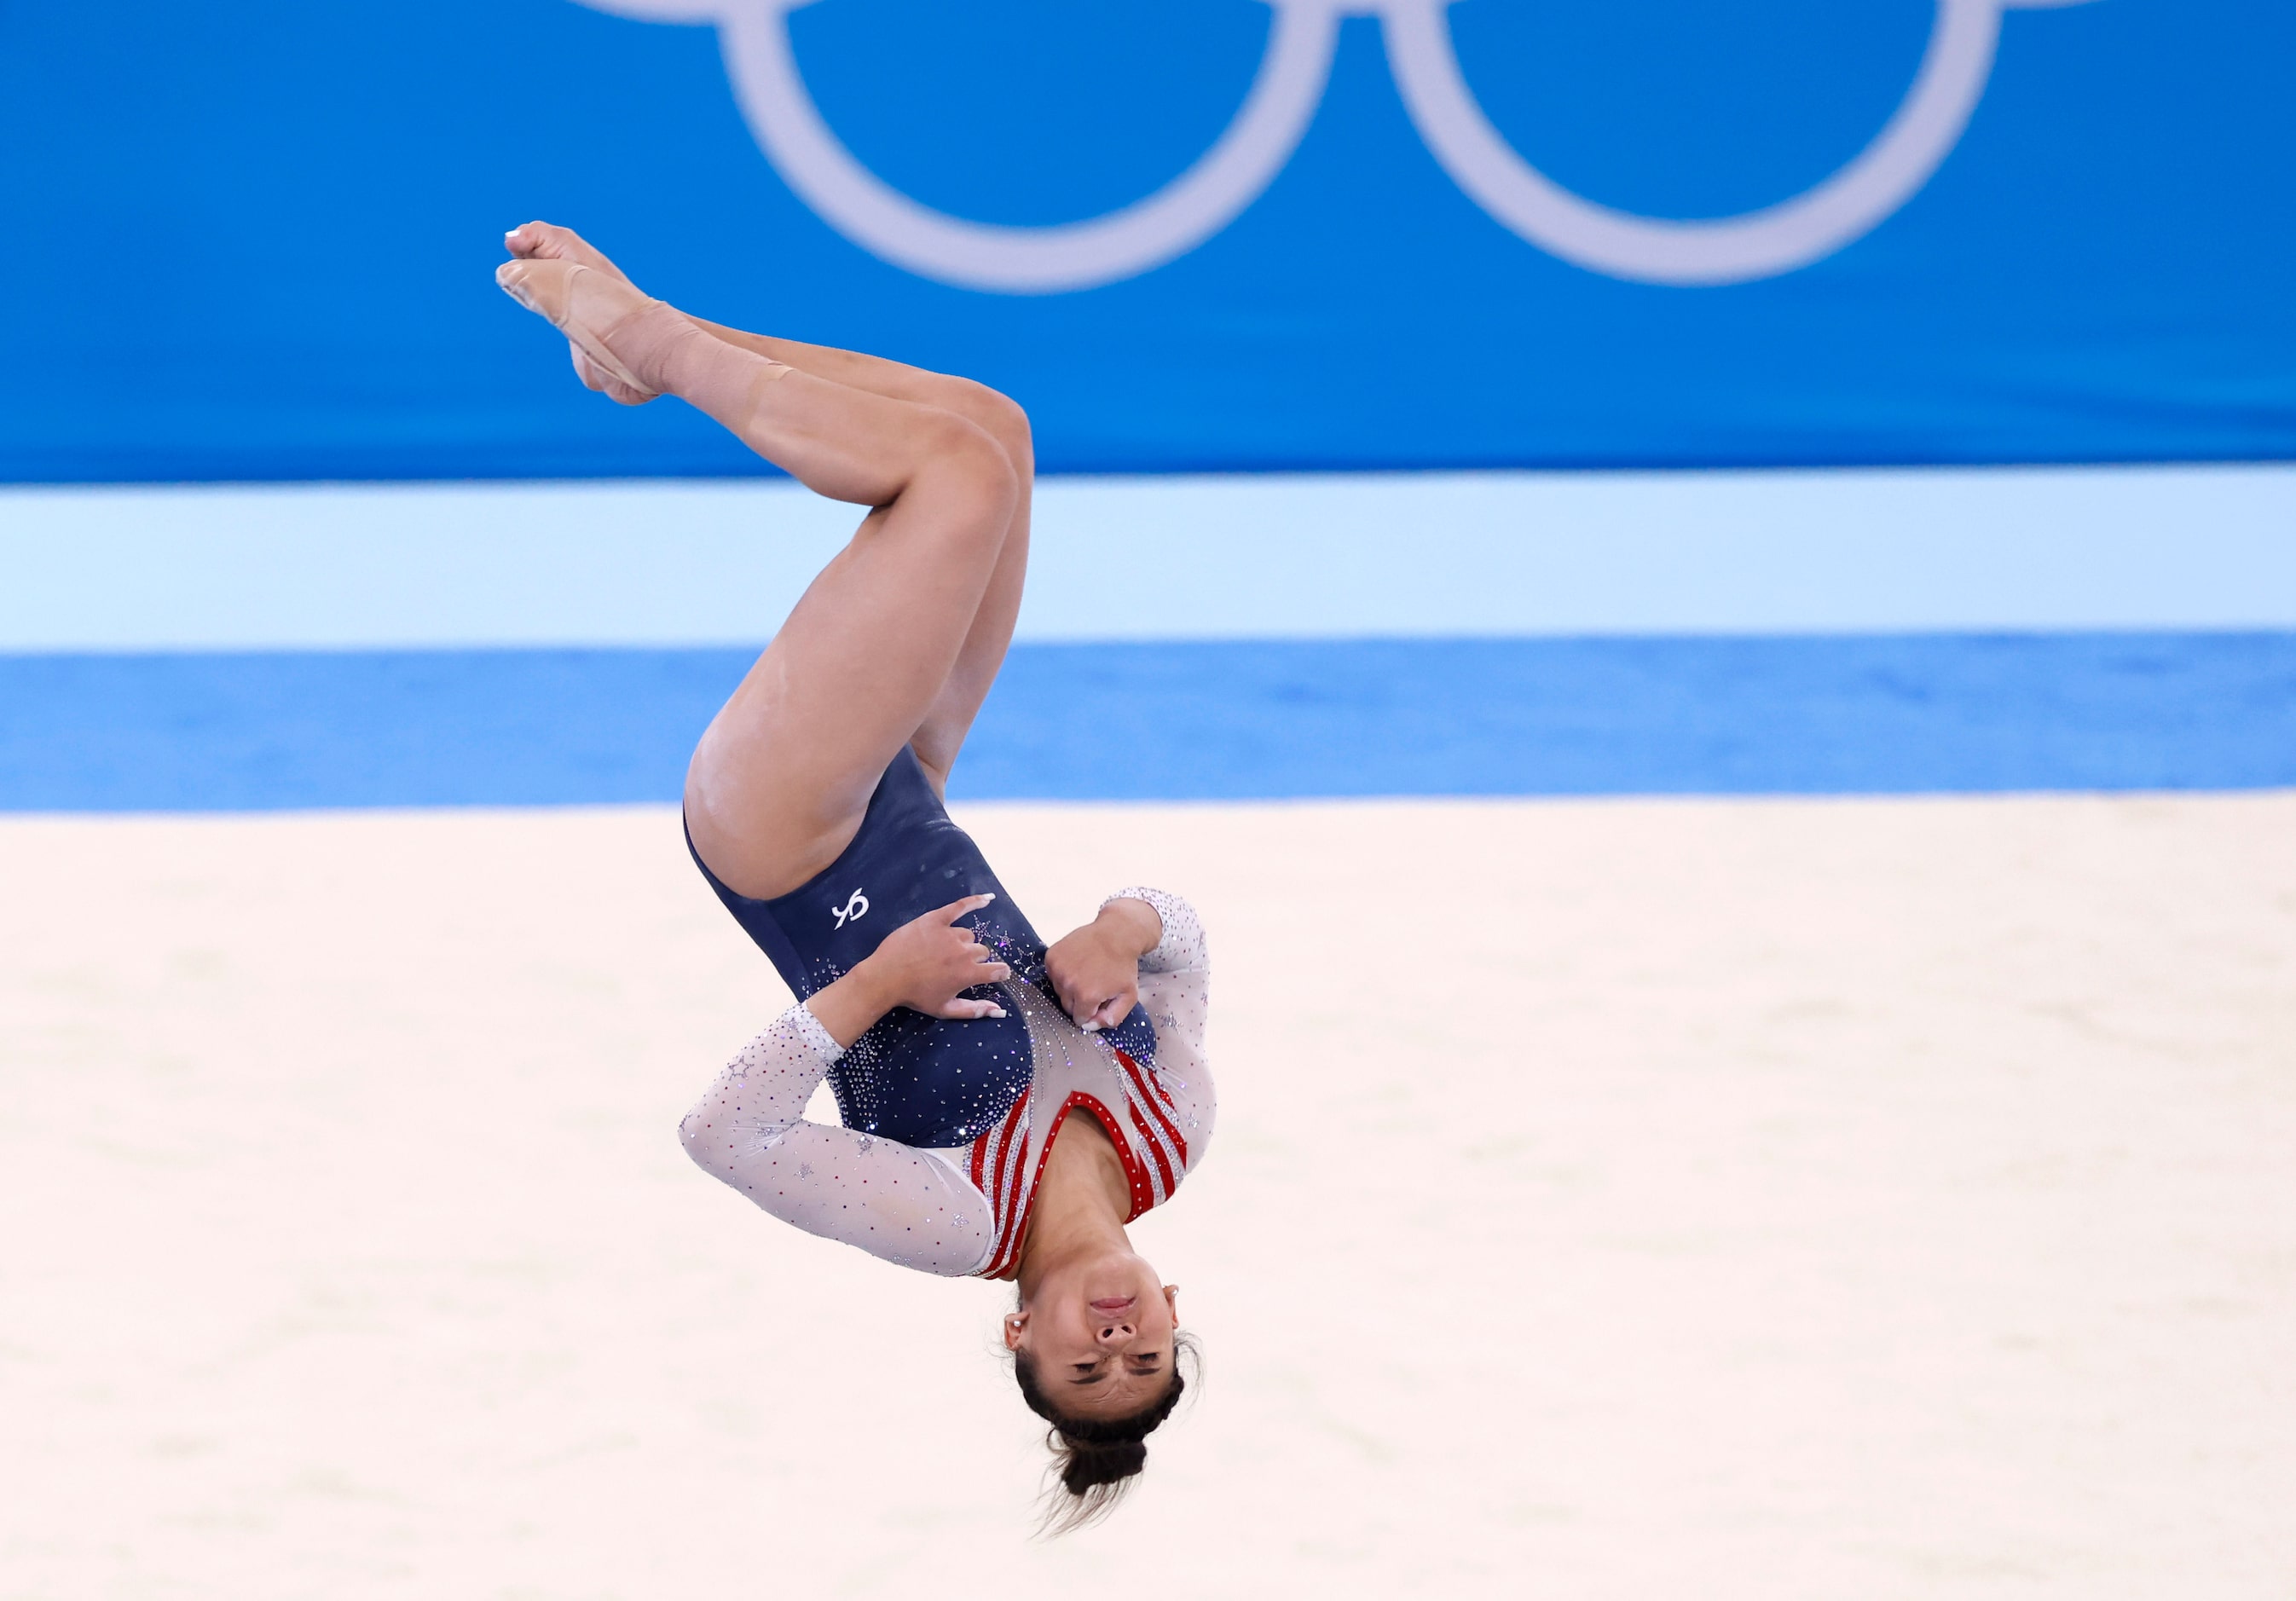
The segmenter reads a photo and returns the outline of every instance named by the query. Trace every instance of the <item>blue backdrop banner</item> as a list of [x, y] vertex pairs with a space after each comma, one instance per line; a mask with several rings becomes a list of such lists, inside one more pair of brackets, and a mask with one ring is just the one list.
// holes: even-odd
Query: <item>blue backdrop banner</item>
[[0, 283], [12, 370], [0, 398], [0, 478], [30, 480], [713, 474], [759, 470], [736, 445], [675, 402], [627, 413], [578, 387], [554, 336], [490, 283], [503, 229], [535, 215], [581, 227], [653, 291], [710, 317], [972, 374], [1014, 394], [1037, 417], [1043, 467], [1070, 471], [2274, 458], [2295, 456], [2296, 9], [2281, 0], [337, 0], [0, 1]]

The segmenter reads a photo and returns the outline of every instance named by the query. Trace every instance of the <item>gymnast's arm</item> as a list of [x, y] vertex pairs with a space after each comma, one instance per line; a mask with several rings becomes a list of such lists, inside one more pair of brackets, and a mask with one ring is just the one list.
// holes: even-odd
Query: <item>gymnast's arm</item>
[[1208, 943], [1200, 918], [1192, 905], [1179, 895], [1146, 887], [1130, 887], [1111, 895], [1104, 906], [1111, 908], [1127, 900], [1144, 903], [1155, 913], [1158, 928], [1156, 942], [1141, 956], [1139, 965], [1143, 976], [1209, 975]]
[[1161, 928], [1158, 942], [1140, 957], [1139, 997], [1158, 1032], [1156, 1074], [1181, 1100], [1194, 1103], [1207, 1140], [1215, 1103], [1205, 1047], [1210, 994], [1209, 942], [1193, 906], [1179, 896], [1144, 887], [1127, 888], [1111, 900], [1144, 902], [1155, 910]]
[[903, 927], [855, 969], [779, 1018], [731, 1062], [681, 1124], [681, 1141], [695, 1162], [773, 1215], [814, 1234], [850, 1244], [899, 1265], [951, 1277], [974, 1273], [986, 1260], [991, 1242], [990, 1219], [979, 1191], [939, 1157], [890, 1140], [803, 1121], [804, 1105], [832, 1065], [870, 1025], [898, 1004], [951, 1018], [1002, 1014], [994, 1002], [964, 999], [956, 990], [1009, 976], [954, 918], [987, 902], [971, 897]]
[[1210, 966], [1207, 939], [1195, 909], [1182, 897], [1152, 888], [1128, 887], [1108, 898], [1095, 922], [1066, 937], [1047, 954], [1047, 968], [1064, 1005], [1087, 1029], [1111, 1027], [1128, 1013], [1136, 998], [1158, 1030], [1154, 1072], [1191, 1134], [1188, 1162], [1192, 1167], [1210, 1135], [1216, 1104], [1204, 1044], [1209, 1009]]

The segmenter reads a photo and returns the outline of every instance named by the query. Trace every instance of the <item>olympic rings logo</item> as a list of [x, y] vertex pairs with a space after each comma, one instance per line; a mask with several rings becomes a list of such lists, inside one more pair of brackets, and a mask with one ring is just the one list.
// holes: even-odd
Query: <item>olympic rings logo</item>
[[1376, 14], [1403, 101], [1423, 141], [1452, 179], [1494, 218], [1530, 243], [1593, 272], [1661, 285], [1715, 285], [1784, 275], [1834, 253], [1890, 218], [1922, 188], [1958, 142], [1989, 78], [2004, 10], [2084, 4], [2087, 0], [1941, 0], [1915, 80], [1896, 112], [1862, 152], [1805, 193], [1759, 210], [1717, 219], [1676, 220], [1636, 215], [1595, 203], [1557, 185], [1521, 157], [1491, 125], [1464, 78], [1448, 29], [1448, 0], [1266, 0], [1276, 15], [1253, 86], [1224, 135], [1188, 168], [1155, 193], [1096, 218], [1048, 226], [990, 226], [932, 210], [888, 185], [848, 152], [818, 111], [794, 60], [786, 13], [814, 0], [579, 0], [592, 8], [652, 21], [716, 25], [740, 105], [760, 147], [794, 192], [837, 230], [873, 254], [918, 275], [966, 288], [1021, 295], [1094, 288], [1144, 273], [1201, 246], [1252, 203], [1289, 160], [1323, 99], [1343, 15]]

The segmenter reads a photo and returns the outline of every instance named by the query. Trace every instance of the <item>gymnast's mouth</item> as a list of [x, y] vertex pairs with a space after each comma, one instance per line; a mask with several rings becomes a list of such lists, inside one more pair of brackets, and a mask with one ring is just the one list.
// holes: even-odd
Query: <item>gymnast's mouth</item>
[[1114, 1317], [1130, 1311], [1136, 1300], [1135, 1296], [1095, 1299], [1089, 1302], [1090, 1309], [1095, 1313], [1104, 1317]]

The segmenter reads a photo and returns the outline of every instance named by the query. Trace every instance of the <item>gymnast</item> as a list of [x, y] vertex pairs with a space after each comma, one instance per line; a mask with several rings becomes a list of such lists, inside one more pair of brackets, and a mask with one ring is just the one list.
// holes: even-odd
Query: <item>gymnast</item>
[[[849, 545], [820, 572], [699, 742], [685, 784], [686, 842], [703, 875], [800, 999], [726, 1067], [681, 1125], [693, 1160], [783, 1221], [921, 1272], [1015, 1281], [1018, 1301], [1002, 1332], [1025, 1403], [1046, 1423], [1059, 1482], [1047, 1526], [1064, 1531], [1105, 1515], [1145, 1462], [1144, 1437], [1169, 1416], [1184, 1391], [1176, 1292], [1129, 1245], [1124, 1225], [1169, 1197], [1206, 1150], [1216, 1109], [1201, 1044], [1209, 999], [1206, 940], [1188, 903], [1154, 888], [1119, 889], [1090, 923], [1046, 947], [942, 803], [948, 775], [1008, 649], [1026, 578], [1033, 460], [1029, 421], [1017, 404], [980, 384], [864, 355], [745, 333], [690, 317], [642, 293], [606, 258], [570, 231], [537, 221], [509, 233], [500, 286], [567, 334], [581, 381], [624, 405], [678, 395], [818, 494], [869, 508]], [[804, 1121], [802, 1109], [825, 1076], [843, 1126]]]

